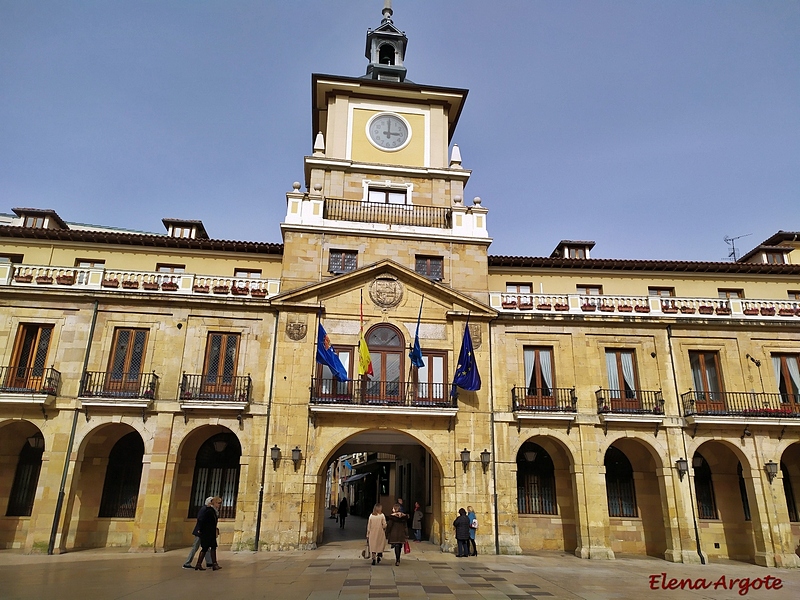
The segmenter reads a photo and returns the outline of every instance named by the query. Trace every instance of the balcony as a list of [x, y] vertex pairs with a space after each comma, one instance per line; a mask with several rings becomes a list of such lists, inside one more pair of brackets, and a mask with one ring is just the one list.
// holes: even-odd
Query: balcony
[[636, 296], [592, 295], [568, 294], [519, 294], [492, 292], [490, 296], [490, 305], [504, 314], [527, 314], [552, 315], [565, 314], [607, 318], [636, 317], [721, 320], [728, 319], [740, 319], [764, 321], [784, 321], [800, 316], [800, 301], [691, 298]]
[[435, 384], [389, 381], [357, 381], [351, 380], [340, 382], [334, 379], [312, 378], [309, 410], [313, 413], [331, 412], [336, 413], [377, 413], [454, 416], [458, 412], [457, 399], [449, 396], [449, 384]]
[[597, 411], [601, 421], [605, 425], [606, 431], [609, 423], [617, 422], [628, 424], [634, 423], [655, 424], [657, 432], [664, 419], [664, 401], [661, 390], [654, 391], [650, 390], [634, 390], [604, 389], [600, 388], [595, 392], [597, 405]]
[[84, 410], [90, 407], [135, 408], [144, 410], [151, 404], [155, 397], [159, 379], [155, 373], [126, 372], [96, 372], [86, 371], [82, 379], [79, 395]]
[[251, 402], [252, 384], [250, 376], [232, 376], [228, 375], [212, 376], [205, 374], [183, 374], [178, 398], [182, 410], [193, 409], [235, 410], [242, 412]]
[[52, 368], [7, 366], [9, 367], [0, 367], [0, 402], [18, 404], [33, 404], [43, 406], [53, 401], [58, 392], [61, 376], [60, 372]]
[[279, 280], [238, 278], [200, 275], [89, 268], [74, 268], [28, 265], [14, 265], [2, 264], [0, 268], [0, 284], [14, 287], [62, 289], [99, 290], [132, 294], [157, 294], [165, 296], [202, 296], [218, 298], [263, 299], [276, 295], [280, 289]]
[[452, 228], [452, 210], [444, 207], [376, 203], [334, 198], [325, 198], [323, 219], [367, 223], [375, 223], [387, 225], [398, 225], [416, 227], [426, 227], [448, 229]]
[[685, 416], [688, 423], [750, 423], [759, 422], [764, 423], [800, 425], [800, 395], [775, 393], [737, 392], [700, 392], [691, 390], [681, 396]]
[[559, 420], [574, 421], [577, 409], [577, 397], [575, 388], [532, 389], [525, 386], [512, 387], [512, 410], [517, 420]]

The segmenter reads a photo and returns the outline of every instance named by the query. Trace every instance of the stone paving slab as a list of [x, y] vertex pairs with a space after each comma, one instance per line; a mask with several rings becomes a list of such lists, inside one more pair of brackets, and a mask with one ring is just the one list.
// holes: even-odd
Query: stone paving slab
[[689, 600], [748, 598], [778, 600], [800, 598], [800, 570], [770, 569], [733, 561], [707, 565], [682, 565], [646, 557], [622, 558], [612, 561], [587, 561], [561, 553], [541, 553], [531, 556], [501, 556], [485, 555], [463, 559], [442, 552], [431, 544], [412, 544], [412, 553], [402, 557], [400, 567], [394, 567], [394, 556], [387, 552], [385, 561], [374, 567], [359, 556], [361, 540], [327, 544], [317, 550], [300, 552], [219, 552], [219, 561], [223, 570], [199, 572], [179, 568], [185, 558], [185, 550], [156, 554], [136, 554], [113, 549], [93, 550], [54, 556], [25, 555], [10, 551], [0, 551], [0, 600], [52, 599], [84, 600], [212, 598], [218, 600], [268, 598], [272, 600], [367, 600], [384, 598], [402, 600], [434, 599], [519, 600], [543, 599], [624, 600], [661, 599]]

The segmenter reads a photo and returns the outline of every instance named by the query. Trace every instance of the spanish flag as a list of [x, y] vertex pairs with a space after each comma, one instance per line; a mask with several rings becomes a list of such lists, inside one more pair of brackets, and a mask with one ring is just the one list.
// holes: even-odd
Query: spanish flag
[[362, 331], [360, 335], [359, 344], [359, 359], [358, 374], [361, 375], [373, 376], [373, 368], [370, 353]]

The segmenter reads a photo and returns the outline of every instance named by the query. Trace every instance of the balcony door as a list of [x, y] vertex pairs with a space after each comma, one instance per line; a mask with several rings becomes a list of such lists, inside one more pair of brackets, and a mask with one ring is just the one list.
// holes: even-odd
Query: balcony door
[[365, 397], [369, 402], [398, 403], [402, 400], [402, 383], [404, 348], [404, 339], [397, 329], [389, 325], [379, 325], [374, 327], [367, 333], [366, 340], [370, 352], [373, 368], [373, 379], [365, 381]]
[[690, 351], [689, 355], [693, 381], [696, 392], [696, 412], [710, 413], [720, 413], [725, 412], [722, 383], [720, 374], [718, 353], [711, 351]]
[[794, 414], [800, 412], [800, 362], [798, 355], [786, 354], [776, 354], [772, 356], [772, 361], [781, 399], [781, 407], [791, 409]]
[[641, 407], [637, 392], [639, 388], [634, 350], [618, 349], [606, 349], [606, 361], [610, 396], [613, 410], [637, 410]]
[[113, 345], [104, 384], [104, 391], [112, 395], [118, 395], [129, 396], [138, 394], [141, 381], [143, 361], [147, 342], [148, 329], [117, 328], [114, 333]]
[[46, 367], [46, 363], [53, 325], [21, 324], [19, 327], [12, 357], [11, 367], [8, 372], [4, 386], [10, 388], [37, 391], [41, 389]]
[[552, 348], [536, 347], [524, 347], [524, 354], [525, 382], [526, 387], [525, 402], [530, 406], [554, 406], [554, 375], [552, 357]]
[[238, 333], [209, 333], [207, 343], [202, 379], [201, 394], [217, 396], [231, 396], [234, 392], [238, 358], [238, 348], [240, 336]]

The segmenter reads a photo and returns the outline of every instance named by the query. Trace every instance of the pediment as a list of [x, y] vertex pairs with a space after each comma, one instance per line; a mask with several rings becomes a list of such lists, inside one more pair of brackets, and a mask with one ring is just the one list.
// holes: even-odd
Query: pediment
[[383, 312], [399, 318], [416, 317], [424, 297], [423, 317], [442, 319], [448, 315], [469, 314], [472, 320], [483, 320], [493, 318], [497, 313], [491, 307], [440, 283], [432, 281], [393, 261], [386, 259], [350, 272], [273, 297], [270, 304], [282, 310], [315, 312], [321, 310], [326, 314], [351, 314], [354, 308], [358, 310], [362, 302], [365, 315]]

